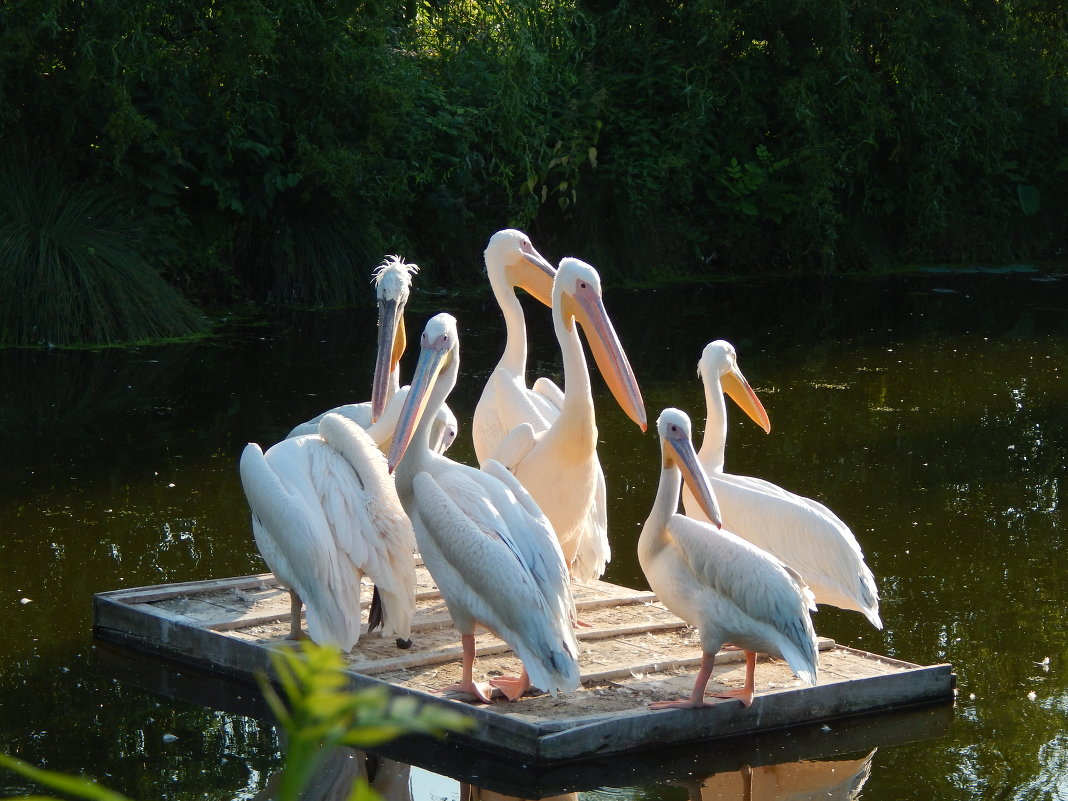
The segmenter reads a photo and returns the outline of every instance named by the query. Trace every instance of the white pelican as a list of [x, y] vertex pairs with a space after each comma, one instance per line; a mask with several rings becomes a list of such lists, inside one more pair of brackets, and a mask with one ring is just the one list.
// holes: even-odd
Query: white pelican
[[604, 478], [596, 452], [597, 428], [589, 373], [576, 323], [581, 325], [598, 366], [618, 403], [643, 432], [646, 428], [646, 414], [639, 389], [632, 370], [602, 303], [600, 277], [593, 267], [575, 258], [563, 258], [553, 285], [552, 311], [554, 327], [562, 352], [565, 385], [559, 413], [545, 430], [537, 430], [532, 424], [520, 424], [499, 444], [495, 457], [517, 477], [551, 521], [573, 576], [580, 579], [599, 578], [610, 556], [604, 496]]
[[[412, 276], [419, 271], [418, 265], [405, 262], [400, 256], [390, 255], [374, 270], [373, 277], [379, 314], [376, 357], [371, 401], [349, 404], [336, 407], [294, 427], [286, 438], [318, 433], [319, 421], [328, 413], [341, 414], [363, 428], [385, 453], [388, 449], [407, 387], [400, 387], [399, 363], [406, 346], [404, 311], [411, 289]], [[439, 414], [434, 431], [434, 447], [441, 453], [455, 441], [458, 429], [456, 417], [445, 405]]]
[[455, 318], [442, 312], [429, 320], [422, 335], [420, 357], [388, 457], [402, 504], [411, 518], [420, 552], [442, 594], [461, 637], [463, 656], [461, 681], [446, 689], [463, 691], [488, 702], [491, 689], [473, 681], [474, 633], [477, 623], [491, 630], [517, 653], [525, 668], [520, 678], [504, 677], [489, 682], [514, 700], [531, 684], [550, 693], [573, 690], [579, 685], [578, 650], [572, 627], [574, 608], [564, 560], [549, 523], [519, 482], [494, 460], [487, 460], [481, 470], [451, 461], [429, 449], [430, 413], [441, 406], [455, 385], [459, 368], [459, 346]]
[[264, 453], [258, 444], [248, 443], [240, 459], [240, 476], [252, 514], [252, 528], [258, 548], [273, 573], [291, 592], [291, 637], [301, 636], [300, 603], [306, 604], [309, 635], [316, 643], [332, 643], [347, 652], [359, 641], [361, 578], [370, 576], [381, 601], [382, 636], [395, 636], [404, 648], [409, 637], [415, 598], [415, 540], [412, 526], [401, 505], [383, 454], [362, 428], [343, 416], [327, 413], [319, 424], [319, 433], [283, 440]]
[[472, 436], [475, 453], [479, 463], [493, 457], [499, 443], [516, 425], [529, 422], [536, 431], [544, 430], [559, 413], [559, 402], [546, 397], [542, 389], [551, 390], [555, 388], [547, 379], [538, 380], [533, 389], [527, 387], [526, 378], [527, 345], [524, 316], [522, 306], [514, 291], [516, 287], [524, 289], [548, 307], [552, 305], [552, 286], [556, 270], [535, 249], [526, 234], [513, 228], [496, 232], [489, 240], [484, 255], [486, 268], [492, 290], [504, 317], [506, 338], [504, 353], [485, 386], [475, 409], [472, 425]]
[[[715, 696], [740, 699], [748, 707], [753, 700], [756, 651], [782, 657], [801, 680], [812, 686], [817, 682], [817, 641], [808, 611], [814, 607], [811, 595], [796, 572], [766, 552], [719, 526], [717, 502], [693, 447], [689, 417], [678, 409], [665, 409], [657, 423], [662, 453], [662, 468], [656, 497], [638, 542], [638, 559], [652, 590], [669, 609], [699, 631], [704, 656], [689, 699], [652, 703], [651, 708], [704, 707], [704, 692], [712, 671], [716, 652], [728, 641], [746, 652], [745, 686]], [[716, 526], [677, 514], [681, 485], [684, 479], [708, 517], [717, 522]]]
[[[765, 431], [771, 431], [767, 413], [738, 367], [735, 349], [730, 343], [718, 339], [705, 346], [697, 371], [703, 380], [707, 410], [707, 420], [699, 457], [714, 490], [727, 528], [777, 557], [797, 571], [812, 591], [817, 602], [860, 612], [877, 628], [882, 628], [877, 587], [852, 530], [829, 509], [817, 501], [791, 493], [765, 480], [727, 473], [723, 471], [727, 421], [724, 391]], [[705, 519], [689, 493], [684, 492], [684, 504], [687, 514], [698, 519]]]

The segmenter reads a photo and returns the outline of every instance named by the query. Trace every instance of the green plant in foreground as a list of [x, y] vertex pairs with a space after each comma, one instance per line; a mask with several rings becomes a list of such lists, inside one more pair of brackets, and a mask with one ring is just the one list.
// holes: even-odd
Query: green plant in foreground
[[[297, 651], [281, 650], [274, 653], [272, 663], [282, 696], [265, 676], [259, 680], [266, 699], [286, 735], [286, 750], [281, 778], [274, 796], [275, 801], [295, 801], [330, 751], [337, 746], [365, 748], [383, 744], [406, 734], [441, 736], [449, 730], [461, 730], [472, 725], [469, 719], [445, 709], [423, 705], [414, 697], [391, 698], [384, 686], [350, 692], [342, 656], [335, 650], [304, 642]], [[92, 779], [44, 770], [0, 753], [0, 765], [49, 788], [88, 801], [130, 801], [127, 797], [104, 787]], [[350, 790], [350, 801], [369, 801], [377, 797], [366, 781], [360, 781]], [[20, 801], [57, 801], [50, 796], [22, 796]]]

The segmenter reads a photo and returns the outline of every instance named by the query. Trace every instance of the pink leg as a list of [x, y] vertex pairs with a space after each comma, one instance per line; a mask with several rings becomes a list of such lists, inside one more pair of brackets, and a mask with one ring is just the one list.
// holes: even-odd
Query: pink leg
[[704, 652], [702, 656], [701, 666], [695, 680], [694, 686], [690, 698], [674, 701], [660, 701], [649, 704], [649, 709], [684, 708], [697, 708], [711, 705], [704, 701], [705, 689], [712, 673], [715, 658], [715, 654]]
[[290, 615], [291, 629], [287, 639], [296, 640], [303, 640], [308, 638], [308, 635], [303, 631], [301, 623], [301, 613], [303, 605], [302, 601], [297, 593], [293, 590], [289, 590], [291, 605]]
[[505, 694], [510, 701], [515, 701], [522, 696], [524, 692], [532, 686], [525, 668], [519, 677], [507, 676], [503, 676], [489, 680], [489, 684], [498, 689]]
[[755, 692], [755, 676], [756, 656], [756, 652], [748, 651], [743, 649], [746, 659], [746, 672], [745, 685], [741, 688], [725, 691], [721, 693], [716, 693], [714, 697], [725, 698], [738, 698], [746, 707], [751, 706]]
[[475, 656], [475, 637], [473, 633], [460, 635], [463, 652], [462, 659], [462, 674], [461, 681], [457, 683], [444, 688], [439, 692], [462, 692], [475, 696], [477, 700], [486, 703], [490, 703], [490, 696], [493, 690], [488, 683], [476, 683], [473, 679], [473, 667]]

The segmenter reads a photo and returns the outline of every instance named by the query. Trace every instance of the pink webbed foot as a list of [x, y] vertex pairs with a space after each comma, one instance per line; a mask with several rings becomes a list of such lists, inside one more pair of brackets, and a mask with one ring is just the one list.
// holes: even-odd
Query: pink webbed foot
[[752, 688], [742, 687], [713, 694], [715, 698], [734, 699], [741, 700], [743, 704], [747, 707], [752, 705], [754, 697], [754, 692]]
[[532, 686], [526, 673], [518, 677], [510, 676], [503, 676], [491, 679], [489, 683], [495, 688], [501, 691], [509, 700], [514, 702], [524, 694], [524, 692]]
[[493, 692], [493, 688], [489, 683], [472, 681], [470, 682], [459, 682], [448, 686], [438, 691], [441, 694], [453, 692], [466, 694], [472, 696], [478, 701], [484, 703], [491, 703], [491, 697]]

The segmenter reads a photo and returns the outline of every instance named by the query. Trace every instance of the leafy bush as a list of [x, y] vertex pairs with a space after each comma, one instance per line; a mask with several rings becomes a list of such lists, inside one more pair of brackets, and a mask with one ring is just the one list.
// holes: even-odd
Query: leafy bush
[[1054, 256], [1066, 244], [1068, 141], [1068, 63], [1063, 14], [1057, 3], [927, 0], [908, 5], [842, 0], [372, 0], [257, 0], [72, 4], [61, 0], [32, 0], [0, 7], [0, 136], [45, 141], [73, 183], [93, 184], [137, 203], [137, 221], [150, 232], [143, 251], [185, 295], [201, 301], [331, 305], [365, 302], [363, 275], [386, 253], [399, 252], [427, 266], [427, 283], [481, 283], [481, 251], [491, 231], [510, 225], [527, 228], [547, 252], [569, 252], [615, 265], [614, 277], [725, 270], [835, 271], [907, 259], [947, 260]]

